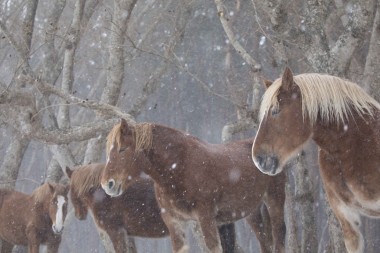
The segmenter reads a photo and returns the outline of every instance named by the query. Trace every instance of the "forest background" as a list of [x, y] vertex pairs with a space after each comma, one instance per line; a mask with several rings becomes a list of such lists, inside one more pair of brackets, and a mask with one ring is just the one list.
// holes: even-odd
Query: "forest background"
[[[110, 128], [122, 117], [138, 122], [148, 121], [178, 128], [209, 142], [218, 143], [251, 137], [257, 128], [257, 110], [264, 90], [263, 79], [277, 79], [286, 65], [296, 73], [315, 72], [332, 74], [355, 81], [379, 101], [380, 95], [380, 4], [378, 0], [219, 0], [209, 1], [199, 0], [0, 0], [0, 187], [14, 189], [28, 193], [45, 181], [67, 181], [62, 171], [64, 167], [105, 161], [105, 137]], [[316, 146], [311, 143], [298, 156], [287, 171], [288, 182], [286, 212], [287, 232], [287, 246], [290, 252], [344, 252], [339, 226], [327, 204], [319, 177]], [[99, 234], [90, 217], [85, 221], [76, 220], [70, 207], [60, 252], [112, 252], [111, 246], [99, 239]], [[366, 252], [375, 252], [380, 246], [380, 222], [363, 218], [363, 230], [366, 243]], [[257, 240], [244, 221], [236, 222], [238, 243], [245, 252], [257, 252]], [[140, 252], [170, 252], [170, 239], [139, 239], [135, 241]], [[197, 252], [197, 245], [193, 241], [191, 252]]]

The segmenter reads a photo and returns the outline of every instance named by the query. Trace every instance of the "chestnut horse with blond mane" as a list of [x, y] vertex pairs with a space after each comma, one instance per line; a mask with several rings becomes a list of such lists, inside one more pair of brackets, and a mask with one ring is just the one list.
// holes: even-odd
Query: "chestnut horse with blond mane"
[[1, 253], [11, 253], [14, 245], [19, 245], [28, 246], [28, 253], [38, 253], [40, 244], [46, 244], [49, 253], [57, 253], [61, 240], [61, 234], [63, 230], [63, 225], [67, 212], [67, 196], [69, 187], [58, 184], [50, 183], [46, 183], [34, 190], [31, 196], [17, 191], [0, 189], [0, 239], [3, 240], [1, 249]]
[[[103, 189], [110, 195], [115, 197], [121, 195], [143, 173], [149, 175], [155, 183], [156, 194], [158, 202], [163, 211], [161, 215], [170, 232], [173, 252], [188, 252], [189, 248], [185, 241], [185, 235], [182, 225], [183, 221], [194, 220], [199, 226], [202, 240], [200, 246], [207, 247], [206, 251], [215, 252], [222, 252], [217, 226], [223, 224], [230, 223], [246, 217], [255, 232], [260, 243], [261, 251], [266, 253], [279, 252], [285, 252], [284, 192], [285, 180], [284, 174], [273, 177], [262, 174], [256, 169], [251, 160], [251, 148], [253, 139], [233, 142], [226, 144], [210, 144], [181, 131], [161, 125], [146, 123], [130, 125], [123, 118], [120, 123], [114, 126], [107, 139], [107, 161], [101, 181]], [[264, 202], [270, 217], [271, 231], [264, 231], [268, 224], [263, 224], [261, 208]]]
[[267, 89], [263, 97], [260, 112], [260, 126], [256, 136], [252, 150], [252, 157], [255, 164], [263, 173], [273, 176], [281, 172], [288, 160], [295, 156], [309, 139], [313, 139], [319, 148], [319, 158], [320, 172], [329, 203], [341, 225], [343, 232], [346, 249], [350, 253], [362, 253], [364, 249], [364, 242], [360, 229], [360, 215], [372, 217], [380, 217], [380, 211], [380, 104], [370, 96], [356, 84], [334, 76], [318, 74], [302, 74], [294, 76], [289, 68], [285, 68], [283, 76], [272, 83], [267, 82]]

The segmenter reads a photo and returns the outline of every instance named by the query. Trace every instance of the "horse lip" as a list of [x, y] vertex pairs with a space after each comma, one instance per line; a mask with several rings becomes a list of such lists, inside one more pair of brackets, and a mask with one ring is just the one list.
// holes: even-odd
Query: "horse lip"
[[63, 227], [59, 232], [57, 229], [53, 228], [53, 232], [58, 235], [62, 234], [63, 230]]
[[271, 173], [272, 175], [276, 175], [277, 166], [272, 166], [272, 170]]
[[262, 173], [272, 176], [278, 174], [278, 167], [279, 163], [277, 157], [275, 156], [258, 155], [256, 156], [252, 156], [253, 160], [253, 161], [256, 166]]
[[119, 184], [117, 190], [110, 190], [105, 184], [101, 184], [102, 189], [106, 192], [105, 193], [111, 197], [117, 197], [121, 195], [123, 194], [121, 193], [123, 193], [121, 188], [121, 184]]
[[111, 197], [117, 197], [121, 195], [122, 194], [121, 185], [122, 184], [120, 184], [117, 189], [116, 194], [111, 195]]

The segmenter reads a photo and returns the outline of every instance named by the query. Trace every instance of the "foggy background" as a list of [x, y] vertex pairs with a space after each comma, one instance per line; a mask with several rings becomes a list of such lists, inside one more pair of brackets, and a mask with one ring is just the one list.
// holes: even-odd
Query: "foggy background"
[[[139, 122], [153, 122], [180, 129], [211, 143], [219, 143], [252, 137], [257, 127], [257, 110], [264, 90], [263, 79], [274, 80], [280, 76], [285, 66], [290, 66], [295, 74], [310, 72], [328, 73], [352, 80], [364, 88], [379, 101], [380, 89], [379, 0], [352, 1], [340, 0], [233, 0], [109, 0], [0, 0], [0, 187], [13, 188], [29, 194], [44, 181], [66, 181], [62, 167], [105, 161], [105, 135], [122, 116]], [[338, 226], [326, 203], [318, 172], [317, 149], [311, 142], [287, 170], [288, 177], [286, 215], [288, 252], [344, 252]], [[70, 206], [59, 252], [112, 252], [111, 248], [104, 247], [91, 217], [84, 221], [77, 220]], [[245, 221], [236, 222], [238, 243], [245, 252], [258, 252], [257, 240]], [[379, 247], [379, 222], [364, 218], [362, 229], [366, 243], [366, 252], [376, 252]], [[158, 239], [136, 238], [138, 252], [171, 252], [170, 238]], [[199, 250], [192, 237], [191, 252]]]

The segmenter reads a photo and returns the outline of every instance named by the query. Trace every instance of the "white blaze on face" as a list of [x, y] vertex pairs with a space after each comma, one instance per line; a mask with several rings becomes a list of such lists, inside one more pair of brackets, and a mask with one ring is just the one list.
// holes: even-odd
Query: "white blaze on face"
[[109, 156], [111, 152], [114, 148], [114, 145], [111, 145], [107, 159], [106, 163], [107, 165], [110, 161], [110, 157]]
[[57, 198], [57, 211], [56, 215], [55, 228], [58, 232], [62, 230], [63, 228], [63, 222], [64, 224], [63, 217], [63, 205], [64, 205], [66, 201], [64, 197], [60, 195], [58, 195]]
[[261, 126], [262, 123], [266, 113], [265, 113], [259, 124], [258, 130], [257, 130], [255, 138], [253, 142], [253, 144], [251, 150], [251, 157], [255, 165], [258, 169], [264, 173], [266, 173], [261, 170], [261, 167], [260, 167], [258, 162], [257, 162], [256, 158], [253, 153], [256, 140], [257, 137], [260, 130]]

